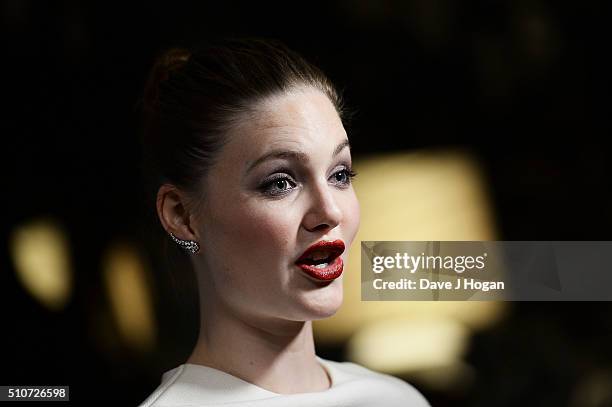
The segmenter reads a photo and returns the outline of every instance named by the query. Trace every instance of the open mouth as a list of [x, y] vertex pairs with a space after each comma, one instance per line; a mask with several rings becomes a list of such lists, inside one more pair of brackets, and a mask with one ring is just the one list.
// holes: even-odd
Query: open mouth
[[336, 254], [322, 253], [320, 252], [313, 256], [313, 257], [302, 260], [299, 264], [304, 264], [313, 266], [317, 268], [325, 268], [328, 264], [333, 262], [337, 256]]
[[343, 240], [336, 240], [334, 241], [324, 241], [318, 242], [308, 248], [295, 263], [299, 267], [308, 275], [318, 280], [327, 281], [333, 280], [339, 277], [343, 270], [343, 261], [340, 256], [345, 251], [345, 246]]

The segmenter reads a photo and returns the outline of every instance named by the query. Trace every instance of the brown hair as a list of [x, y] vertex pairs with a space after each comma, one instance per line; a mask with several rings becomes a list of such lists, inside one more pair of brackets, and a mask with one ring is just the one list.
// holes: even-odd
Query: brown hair
[[215, 158], [225, 141], [224, 135], [240, 117], [242, 113], [249, 112], [258, 101], [303, 85], [315, 87], [326, 94], [335, 107], [341, 119], [345, 119], [345, 113], [340, 95], [325, 75], [318, 69], [279, 41], [263, 39], [230, 39], [213, 42], [193, 49], [170, 49], [159, 56], [151, 72], [144, 92], [142, 138], [144, 150], [144, 171], [149, 182], [148, 193], [155, 193], [162, 183], [170, 183], [189, 193], [194, 197], [200, 197], [199, 182], [214, 162]]

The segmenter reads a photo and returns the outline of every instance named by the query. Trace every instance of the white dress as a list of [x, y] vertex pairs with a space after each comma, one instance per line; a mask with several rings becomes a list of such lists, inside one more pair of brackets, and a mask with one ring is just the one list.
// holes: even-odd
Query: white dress
[[401, 406], [430, 407], [429, 403], [414, 387], [404, 381], [389, 375], [378, 373], [356, 364], [347, 362], [340, 363], [316, 357], [331, 377], [331, 387], [325, 391], [293, 394], [279, 394], [262, 388], [214, 368], [193, 364], [183, 364], [163, 374], [161, 384], [139, 407], [217, 406], [230, 407], [237, 406], [244, 407], [248, 406], [285, 407], [301, 406], [306, 407], [397, 407]]

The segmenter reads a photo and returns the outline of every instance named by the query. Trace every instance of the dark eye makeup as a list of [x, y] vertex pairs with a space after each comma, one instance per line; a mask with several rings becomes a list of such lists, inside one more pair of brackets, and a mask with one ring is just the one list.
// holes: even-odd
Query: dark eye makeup
[[[268, 196], [277, 197], [281, 197], [289, 193], [297, 187], [297, 183], [291, 173], [291, 171], [286, 168], [280, 168], [274, 171], [275, 173], [263, 181], [258, 188], [259, 191]], [[343, 168], [333, 173], [330, 178], [331, 182], [339, 188], [346, 188], [351, 184], [352, 180], [357, 174], [349, 165], [343, 164]]]

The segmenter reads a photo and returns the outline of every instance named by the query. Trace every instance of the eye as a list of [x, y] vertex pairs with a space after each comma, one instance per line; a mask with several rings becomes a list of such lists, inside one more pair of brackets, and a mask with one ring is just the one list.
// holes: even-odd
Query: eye
[[282, 195], [292, 190], [297, 186], [295, 182], [291, 177], [286, 174], [276, 174], [266, 181], [265, 181], [261, 187], [262, 192], [268, 195], [275, 196]]
[[358, 174], [349, 167], [348, 167], [336, 172], [332, 175], [332, 181], [333, 181], [338, 184], [342, 185], [347, 186], [351, 183], [352, 178], [353, 178]]

